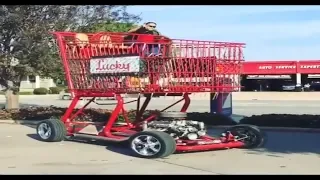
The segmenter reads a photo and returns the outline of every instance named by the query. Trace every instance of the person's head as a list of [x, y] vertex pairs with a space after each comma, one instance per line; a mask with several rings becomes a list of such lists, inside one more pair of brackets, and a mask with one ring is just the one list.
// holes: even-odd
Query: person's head
[[146, 24], [145, 22], [146, 28], [147, 29], [150, 31], [155, 30], [157, 25], [155, 22], [147, 22]]

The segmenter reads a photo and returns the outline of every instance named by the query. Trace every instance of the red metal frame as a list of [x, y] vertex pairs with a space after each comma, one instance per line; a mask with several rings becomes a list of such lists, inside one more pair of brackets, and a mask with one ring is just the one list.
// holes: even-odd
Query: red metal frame
[[[142, 130], [140, 125], [146, 121], [152, 121], [158, 114], [154, 114], [144, 119], [141, 117], [151, 100], [151, 96], [148, 96], [144, 102], [141, 108], [139, 107], [140, 101], [140, 96], [138, 99], [137, 106], [136, 121], [130, 122], [126, 116], [125, 117], [126, 124], [114, 126], [118, 116], [122, 113], [125, 114], [126, 112], [123, 106], [124, 104], [123, 98], [119, 95], [116, 95], [117, 105], [113, 111], [110, 117], [106, 123], [78, 122], [74, 121], [77, 115], [81, 114], [86, 106], [93, 102], [94, 98], [90, 100], [81, 108], [73, 114], [68, 114], [73, 111], [75, 106], [79, 101], [79, 97], [75, 97], [72, 101], [71, 104], [62, 119], [66, 126], [67, 130], [69, 136], [79, 132], [89, 124], [93, 124], [97, 125], [104, 126], [103, 130], [98, 136], [110, 138], [117, 140], [125, 140], [128, 136], [118, 135], [114, 135], [113, 133], [121, 132], [127, 134], [132, 135]], [[197, 140], [178, 140], [176, 150], [177, 152], [194, 151], [201, 151], [217, 149], [238, 148], [244, 145], [241, 141], [234, 141], [232, 135], [227, 139], [223, 137], [217, 138], [212, 137], [208, 136], [204, 136]], [[188, 93], [184, 93], [183, 98], [165, 108], [158, 112], [162, 112], [183, 101], [185, 101], [180, 111], [181, 112], [186, 112], [190, 104], [190, 98]], [[219, 140], [220, 142], [215, 142], [215, 140]], [[74, 128], [76, 126], [79, 128]]]
[[[77, 33], [67, 32], [55, 32], [62, 59], [66, 73], [66, 78], [71, 92], [74, 92], [75, 96], [61, 120], [66, 124], [68, 135], [74, 135], [90, 124], [103, 126], [103, 130], [97, 135], [115, 140], [125, 140], [129, 136], [142, 130], [142, 123], [148, 122], [154, 120], [158, 113], [153, 114], [146, 118], [143, 118], [143, 114], [151, 100], [153, 94], [172, 96], [182, 96], [182, 99], [160, 111], [165, 111], [183, 100], [184, 102], [180, 112], [186, 112], [189, 106], [191, 101], [189, 97], [189, 93], [206, 92], [229, 92], [238, 90], [241, 86], [235, 82], [239, 78], [235, 76], [240, 74], [243, 59], [242, 50], [244, 47], [244, 43], [235, 43], [165, 39], [159, 36], [141, 35], [121, 33], [108, 33], [86, 34], [88, 38], [87, 42], [75, 38]], [[117, 74], [112, 77], [104, 75], [96, 78], [88, 74], [88, 63], [91, 57], [104, 55], [137, 54], [143, 58], [146, 65], [147, 78], [141, 78], [145, 85], [140, 87], [129, 87], [119, 81], [122, 78]], [[110, 97], [115, 96], [117, 103], [108, 120], [104, 123], [82, 122], [77, 122], [76, 117], [83, 113], [83, 110], [98, 97]], [[229, 135], [227, 140], [225, 137], [217, 138], [206, 136], [194, 141], [186, 140], [177, 140], [177, 151], [194, 151], [216, 149], [232, 148], [244, 146], [242, 142], [234, 141], [233, 136]], [[137, 103], [136, 118], [132, 123], [127, 116], [127, 112], [124, 107], [125, 102], [121, 96], [124, 93], [136, 93], [145, 94], [146, 98], [140, 109], [141, 97], [136, 98]], [[148, 57], [145, 53], [150, 45], [156, 44], [160, 46], [161, 57]], [[74, 110], [81, 97], [93, 97], [81, 108], [74, 113]], [[116, 124], [117, 118], [122, 113], [126, 123], [121, 125]], [[129, 36], [134, 37], [139, 36], [134, 40], [123, 40]], [[130, 44], [125, 47], [122, 45], [126, 43]], [[176, 55], [172, 56], [174, 50]], [[143, 44], [144, 49], [140, 49]], [[191, 83], [191, 80], [196, 82]]]

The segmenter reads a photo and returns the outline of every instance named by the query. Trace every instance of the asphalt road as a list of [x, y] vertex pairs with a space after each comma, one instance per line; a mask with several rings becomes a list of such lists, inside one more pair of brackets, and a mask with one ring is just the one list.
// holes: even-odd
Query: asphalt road
[[[320, 108], [320, 103], [316, 101], [270, 101], [260, 100], [242, 101], [233, 101], [233, 113], [237, 115], [244, 115], [246, 116], [262, 114], [280, 113], [293, 114], [320, 114], [319, 110]], [[70, 100], [60, 100], [56, 97], [48, 96], [24, 96], [20, 98], [20, 102], [22, 106], [37, 105], [42, 105], [48, 106], [52, 105], [62, 107], [66, 107], [70, 104]], [[171, 104], [179, 99], [178, 97], [168, 97], [164, 98], [156, 98], [152, 99], [147, 109], [161, 109]], [[191, 100], [190, 106], [188, 110], [190, 112], [209, 112], [210, 107], [209, 104], [209, 100]], [[115, 107], [115, 105], [97, 105], [92, 103], [88, 107], [104, 108], [111, 109]], [[127, 109], [132, 109], [136, 108], [136, 103], [132, 103], [125, 105]], [[170, 109], [171, 111], [179, 110], [182, 106], [182, 102]], [[116, 103], [116, 101], [110, 100], [105, 101], [97, 101], [100, 103]], [[5, 100], [3, 96], [0, 96], [0, 104], [4, 104]], [[80, 101], [78, 107], [85, 105], [85, 101]], [[125, 101], [135, 100], [133, 99], [125, 98]]]
[[[287, 133], [267, 132], [269, 139], [264, 149], [248, 150], [234, 149], [217, 151], [201, 152], [197, 153], [175, 154], [163, 159], [159, 159], [151, 160], [132, 157], [127, 149], [114, 144], [104, 142], [96, 143], [85, 143], [65, 141], [58, 143], [47, 143], [36, 140], [35, 129], [28, 126], [0, 124], [0, 174], [160, 174], [215, 174], [219, 175], [224, 174], [320, 174], [320, 151], [319, 134]], [[221, 130], [210, 130], [209, 134], [218, 134]]]

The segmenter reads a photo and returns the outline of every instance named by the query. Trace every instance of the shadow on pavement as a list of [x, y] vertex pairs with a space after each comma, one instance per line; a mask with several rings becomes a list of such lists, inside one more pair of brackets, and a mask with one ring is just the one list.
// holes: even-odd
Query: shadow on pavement
[[[265, 131], [265, 133], [267, 137], [267, 141], [264, 147], [264, 148], [255, 149], [251, 149], [245, 150], [249, 153], [281, 153], [285, 154], [302, 153], [308, 154], [310, 153], [315, 154], [319, 154], [320, 156], [320, 133], [311, 133], [291, 132], [287, 132]], [[214, 129], [210, 129], [208, 133], [213, 136], [219, 136], [223, 131], [223, 129], [218, 129], [212, 128]]]
[[[126, 142], [122, 142], [120, 143], [108, 141], [98, 140], [89, 139], [73, 138], [69, 138], [71, 139], [67, 139], [64, 141], [79, 143], [81, 143], [89, 145], [106, 146], [106, 149], [110, 151], [129, 156], [132, 156], [130, 149], [129, 150], [128, 145]], [[42, 141], [38, 136], [37, 134], [27, 134], [26, 136], [34, 140], [41, 141]]]
[[131, 156], [134, 157], [134, 156], [131, 150], [128, 146], [120, 145], [122, 146], [116, 145], [112, 145], [114, 146], [108, 146], [107, 145], [106, 150], [117, 153], [127, 156]]
[[41, 141], [41, 140], [38, 136], [37, 134], [27, 134], [26, 136], [34, 140]]
[[261, 149], [251, 150], [253, 152], [258, 152], [256, 153], [262, 152], [279, 153], [290, 154], [297, 153], [310, 154], [308, 153], [316, 154], [320, 155], [320, 133], [309, 133], [289, 132], [267, 132], [268, 140], [264, 148]]

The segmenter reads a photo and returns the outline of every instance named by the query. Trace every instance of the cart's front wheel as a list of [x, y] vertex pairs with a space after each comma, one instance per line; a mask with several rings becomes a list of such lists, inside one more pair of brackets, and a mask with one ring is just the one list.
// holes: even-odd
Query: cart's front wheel
[[58, 142], [64, 140], [64, 139], [66, 135], [66, 129], [64, 124], [61, 120], [57, 119], [48, 119], [43, 121], [38, 124], [36, 130], [37, 130], [37, 134], [40, 138], [42, 141], [51, 142]]
[[244, 125], [237, 125], [225, 130], [225, 134], [229, 132], [234, 136], [236, 136], [236, 139], [239, 141], [243, 142], [244, 144], [243, 148], [249, 149], [262, 147], [266, 142], [266, 135], [256, 126], [252, 125], [248, 125], [242, 124]]
[[176, 143], [174, 139], [168, 134], [163, 132], [157, 131], [143, 131], [134, 135], [129, 139], [130, 147], [134, 154], [136, 156], [144, 158], [162, 158], [170, 155], [175, 152], [176, 148]]

